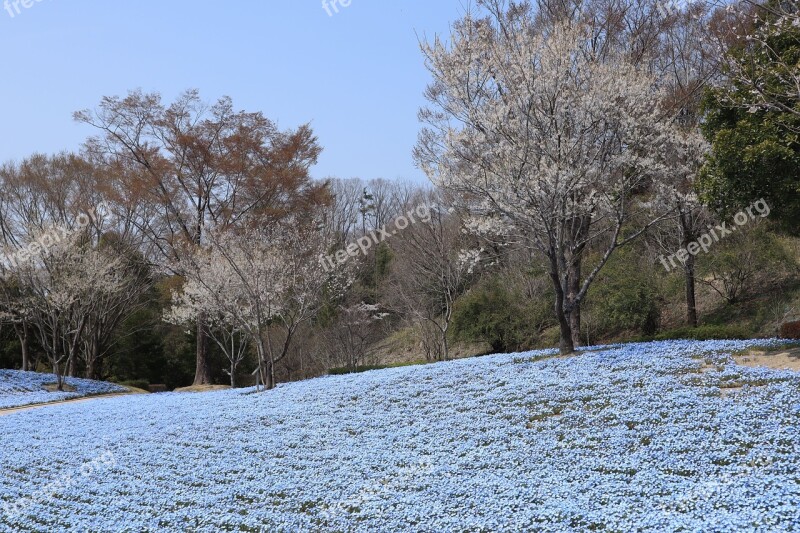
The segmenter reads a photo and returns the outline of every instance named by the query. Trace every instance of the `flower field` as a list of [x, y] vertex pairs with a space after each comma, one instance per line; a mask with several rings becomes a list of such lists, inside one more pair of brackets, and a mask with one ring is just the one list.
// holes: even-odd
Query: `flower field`
[[44, 387], [55, 383], [56, 379], [52, 374], [44, 374], [0, 369], [0, 409], [4, 409], [74, 399], [94, 395], [127, 392], [124, 388], [109, 383], [73, 378], [66, 378], [66, 384], [70, 387], [76, 389], [72, 392], [48, 392]]
[[678, 341], [602, 347], [572, 358], [551, 357], [555, 352], [531, 352], [325, 378], [281, 386], [275, 391], [256, 396], [250, 389], [197, 395], [164, 394], [119, 397], [96, 403], [67, 404], [0, 417], [0, 530], [77, 531], [614, 531], [800, 531], [800, 376], [794, 372], [738, 367], [729, 354], [755, 345], [750, 341]]

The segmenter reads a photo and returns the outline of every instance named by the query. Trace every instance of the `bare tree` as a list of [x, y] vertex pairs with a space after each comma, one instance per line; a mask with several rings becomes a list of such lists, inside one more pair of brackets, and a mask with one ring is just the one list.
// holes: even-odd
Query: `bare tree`
[[353, 370], [368, 363], [367, 359], [370, 346], [378, 340], [384, 331], [383, 327], [388, 314], [380, 310], [380, 305], [361, 303], [340, 306], [335, 322], [328, 328], [324, 337], [326, 341], [325, 350], [328, 354], [329, 363]]
[[468, 286], [469, 280], [475, 274], [481, 251], [477, 249], [474, 241], [466, 238], [460, 218], [447, 208], [440, 193], [418, 194], [416, 201], [427, 208], [430, 215], [402, 232], [392, 244], [397, 258], [393, 269], [395, 273], [392, 286], [402, 312], [418, 324], [425, 341], [425, 331], [435, 331], [435, 347], [427, 343], [429, 353], [438, 359], [449, 360], [450, 354], [448, 335], [456, 300]]

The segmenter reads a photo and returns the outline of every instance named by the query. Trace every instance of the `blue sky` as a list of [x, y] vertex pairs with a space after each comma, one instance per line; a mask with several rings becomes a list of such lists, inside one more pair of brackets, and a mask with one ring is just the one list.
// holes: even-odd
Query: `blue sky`
[[465, 0], [355, 0], [329, 17], [319, 0], [252, 1], [158, 0], [25, 0], [33, 4], [10, 16], [0, 0], [0, 151], [0, 161], [22, 158], [32, 153], [77, 150], [91, 130], [72, 121], [73, 111], [96, 106], [103, 95], [122, 95], [133, 88], [161, 92], [167, 102], [187, 88], [199, 88], [204, 99], [211, 101], [228, 94], [238, 109], [263, 112], [285, 129], [310, 121], [325, 150], [312, 174], [320, 179], [326, 176], [425, 180], [414, 166], [411, 154], [420, 127], [416, 117], [429, 79], [419, 50], [417, 36], [447, 33], [449, 25], [464, 12]]

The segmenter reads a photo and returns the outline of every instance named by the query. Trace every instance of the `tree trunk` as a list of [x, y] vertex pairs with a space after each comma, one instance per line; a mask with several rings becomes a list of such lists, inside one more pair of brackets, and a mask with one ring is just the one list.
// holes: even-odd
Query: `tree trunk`
[[582, 345], [581, 332], [581, 302], [579, 298], [582, 286], [582, 262], [591, 220], [591, 215], [583, 215], [573, 220], [570, 241], [569, 252], [565, 266], [567, 270], [566, 297], [565, 304], [568, 308], [568, 320], [570, 325], [572, 345], [573, 349]]
[[573, 258], [568, 265], [569, 270], [568, 274], [567, 301], [572, 308], [569, 314], [569, 318], [573, 347], [578, 347], [582, 345], [581, 334], [581, 302], [576, 302], [581, 288], [582, 265], [581, 260], [579, 256]]
[[79, 323], [74, 335], [67, 348], [68, 350], [68, 373], [69, 377], [77, 377], [77, 360], [78, 346], [84, 331], [86, 324], [85, 318], [82, 318]]
[[266, 381], [265, 386], [267, 390], [272, 390], [276, 387], [274, 367], [274, 362], [270, 361], [267, 363], [266, 376]]
[[27, 323], [23, 321], [20, 325], [15, 324], [14, 328], [21, 346], [22, 367], [22, 371], [28, 371], [31, 367], [30, 363], [29, 340], [29, 332]]
[[21, 344], [22, 360], [22, 370], [27, 372], [30, 368], [29, 353], [29, 347], [27, 335], [20, 339]]
[[67, 373], [69, 377], [76, 377], [77, 367], [76, 360], [76, 356], [75, 352], [71, 351], [68, 358], [68, 371]]
[[575, 352], [575, 348], [570, 320], [570, 316], [566, 313], [564, 288], [561, 283], [558, 266], [558, 262], [554, 254], [549, 257], [551, 265], [550, 272], [550, 276], [555, 292], [555, 311], [560, 327], [560, 340], [559, 347], [561, 355], [569, 355]]
[[52, 363], [52, 368], [57, 380], [57, 390], [63, 393], [63, 388], [64, 382], [60, 367], [59, 345], [58, 332], [57, 328], [54, 327], [52, 333], [52, 342], [53, 350], [52, 354], [53, 358]]
[[[698, 320], [696, 304], [696, 279], [695, 274], [696, 260], [696, 256], [689, 254], [684, 266], [685, 280], [685, 291], [687, 311], [687, 325], [694, 328], [698, 326]], [[691, 209], [686, 207], [682, 202], [678, 202], [679, 220], [682, 237], [682, 244], [684, 249], [688, 248], [691, 243], [695, 241], [696, 237], [693, 228], [693, 213]]]
[[92, 358], [91, 357], [87, 363], [86, 375], [87, 379], [90, 379], [97, 380], [96, 375], [96, 367], [95, 369], [96, 364], [94, 359]]
[[53, 370], [57, 380], [57, 390], [63, 393], [64, 389], [64, 380], [60, 370], [60, 366], [58, 362], [57, 357], [53, 363]]
[[87, 364], [86, 375], [88, 379], [97, 380], [102, 380], [102, 362], [100, 358], [100, 347], [98, 339], [92, 339], [89, 346], [87, 348]]
[[566, 316], [563, 311], [563, 305], [562, 310], [557, 312], [559, 317], [560, 335], [560, 339], [559, 348], [561, 355], [569, 355], [575, 353], [575, 345], [573, 341], [573, 331], [570, 323], [571, 321], [570, 317]]
[[580, 304], [576, 302], [572, 311], [569, 315], [569, 318], [573, 347], [578, 347], [583, 345], [581, 337], [581, 311]]
[[698, 317], [696, 303], [696, 290], [695, 267], [695, 257], [690, 255], [684, 267], [685, 275], [685, 288], [687, 312], [687, 325], [695, 329], [698, 325]]
[[235, 389], [237, 385], [236, 380], [237, 365], [233, 362], [231, 362], [230, 373], [230, 380], [231, 388]]
[[205, 326], [205, 316], [200, 316], [197, 321], [196, 328], [196, 335], [197, 339], [196, 348], [196, 373], [193, 385], [195, 386], [211, 384], [211, 378], [208, 360], [208, 351], [209, 344]]

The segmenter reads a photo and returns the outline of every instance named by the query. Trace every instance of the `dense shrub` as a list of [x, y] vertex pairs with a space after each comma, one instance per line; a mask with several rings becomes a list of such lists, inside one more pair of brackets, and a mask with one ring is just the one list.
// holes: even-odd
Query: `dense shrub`
[[501, 277], [496, 277], [478, 285], [458, 301], [455, 307], [452, 324], [454, 337], [458, 340], [466, 341], [485, 342], [491, 345], [492, 350], [498, 352], [508, 352], [529, 348], [537, 341], [544, 328], [552, 323], [552, 304], [546, 295], [539, 299], [532, 300], [521, 296], [520, 292], [507, 285]]
[[786, 339], [800, 339], [800, 321], [793, 322], [789, 322], [782, 325], [780, 331], [780, 337]]
[[604, 338], [624, 332], [632, 332], [644, 335], [653, 335], [659, 330], [661, 293], [652, 266], [646, 263], [644, 256], [638, 249], [626, 248], [619, 251], [605, 267], [592, 290], [587, 305], [587, 309], [597, 324], [598, 330], [595, 334]]
[[140, 380], [134, 380], [124, 381], [117, 384], [127, 387], [130, 387], [143, 390], [148, 391], [151, 384], [146, 380], [138, 379]]

